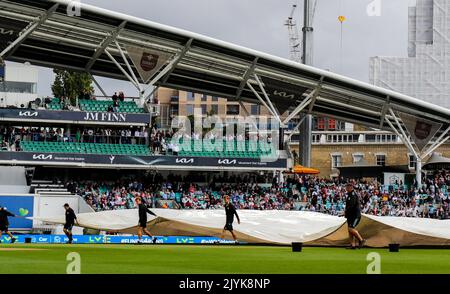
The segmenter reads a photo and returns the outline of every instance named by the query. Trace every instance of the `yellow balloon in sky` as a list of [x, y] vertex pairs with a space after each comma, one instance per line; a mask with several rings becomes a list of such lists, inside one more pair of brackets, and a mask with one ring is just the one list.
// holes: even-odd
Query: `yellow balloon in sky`
[[346, 19], [346, 17], [344, 16], [339, 16], [338, 19], [342, 24]]

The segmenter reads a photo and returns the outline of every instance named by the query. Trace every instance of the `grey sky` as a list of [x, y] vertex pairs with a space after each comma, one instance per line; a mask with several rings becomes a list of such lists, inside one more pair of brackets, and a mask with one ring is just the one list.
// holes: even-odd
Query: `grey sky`
[[[295, 16], [300, 25], [302, 21], [301, 6], [302, 0], [166, 0], [162, 1], [144, 0], [80, 0], [85, 3], [147, 19], [157, 22], [184, 29], [282, 57], [289, 58], [288, 34], [284, 23], [290, 12], [292, 4], [296, 3], [300, 6]], [[314, 66], [340, 73], [344, 75], [364, 81], [368, 81], [368, 71], [369, 57], [377, 55], [388, 56], [407, 56], [407, 44], [408, 6], [414, 4], [415, 0], [381, 0], [381, 16], [368, 16], [366, 12], [367, 5], [374, 0], [319, 0], [314, 20]], [[137, 96], [136, 90], [127, 83], [103, 79], [99, 79], [108, 94], [123, 89], [128, 96]], [[50, 85], [53, 79], [52, 70], [40, 69], [38, 91], [39, 95], [51, 95]], [[343, 46], [342, 63], [340, 57], [340, 25], [337, 18], [343, 14], [347, 19], [343, 26]]]

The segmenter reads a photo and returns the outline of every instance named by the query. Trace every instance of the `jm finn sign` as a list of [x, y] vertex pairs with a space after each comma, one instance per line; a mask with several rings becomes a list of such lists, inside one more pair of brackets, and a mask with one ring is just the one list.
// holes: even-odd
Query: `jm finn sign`
[[6, 121], [10, 120], [15, 121], [22, 121], [24, 122], [37, 120], [41, 121], [45, 120], [58, 122], [77, 122], [82, 123], [87, 121], [92, 122], [98, 122], [99, 124], [110, 123], [125, 123], [131, 125], [136, 124], [145, 125], [150, 123], [150, 115], [146, 113], [141, 114], [131, 113], [96, 112], [66, 111], [31, 110], [27, 109], [0, 109], [0, 120]]

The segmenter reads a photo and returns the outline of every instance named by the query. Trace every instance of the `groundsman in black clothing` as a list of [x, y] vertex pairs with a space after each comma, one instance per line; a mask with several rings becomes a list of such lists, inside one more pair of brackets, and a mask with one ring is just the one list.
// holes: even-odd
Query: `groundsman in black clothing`
[[73, 237], [72, 230], [76, 220], [78, 225], [78, 221], [75, 213], [68, 203], [64, 203], [65, 215], [65, 222], [63, 230], [69, 240], [68, 240], [67, 244], [72, 244], [73, 240]]
[[147, 235], [152, 238], [153, 243], [156, 243], [156, 237], [152, 236], [152, 234], [148, 231], [147, 226], [147, 213], [152, 214], [150, 215], [157, 216], [150, 210], [149, 210], [140, 197], [136, 197], [135, 201], [138, 207], [139, 220], [138, 225], [138, 243], [141, 244], [142, 240], [142, 236], [144, 232]]
[[350, 243], [349, 249], [356, 249], [356, 240], [358, 240], [360, 248], [363, 247], [366, 241], [360, 234], [356, 229], [356, 228], [359, 223], [361, 219], [361, 211], [359, 197], [354, 190], [352, 183], [347, 183], [346, 187], [347, 195], [345, 212], [345, 216], [347, 219], [348, 228]]
[[237, 238], [233, 230], [234, 215], [236, 217], [239, 225], [240, 223], [240, 219], [234, 206], [230, 201], [230, 198], [227, 194], [225, 197], [225, 205], [226, 219], [226, 223], [221, 235], [221, 239], [223, 239], [226, 231], [230, 231], [231, 234], [235, 242], [237, 243]]
[[9, 223], [8, 218], [9, 216], [14, 217], [16, 216], [10, 212], [5, 208], [7, 207], [0, 207], [0, 244], [1, 242], [2, 232], [4, 232], [8, 235], [9, 235], [11, 239], [11, 243], [14, 243], [16, 240], [13, 236], [9, 231]]

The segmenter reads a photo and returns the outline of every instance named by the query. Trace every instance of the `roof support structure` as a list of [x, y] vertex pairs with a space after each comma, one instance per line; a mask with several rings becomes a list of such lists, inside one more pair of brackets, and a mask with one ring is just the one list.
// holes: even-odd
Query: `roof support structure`
[[125, 26], [127, 22], [123, 21], [120, 25], [120, 26], [115, 29], [110, 35], [106, 37], [100, 45], [100, 47], [96, 50], [94, 54], [89, 61], [85, 68], [86, 72], [89, 72], [92, 67], [101, 55], [102, 54], [103, 54], [105, 50], [112, 42], [116, 41], [117, 37], [123, 29]]
[[388, 112], [395, 122], [396, 126], [391, 122], [389, 118], [385, 115], [384, 119], [395, 133], [399, 136], [410, 152], [415, 156], [417, 165], [416, 166], [416, 179], [417, 187], [421, 188], [422, 184], [422, 163], [425, 158], [442, 145], [450, 139], [450, 136], [446, 136], [450, 133], [450, 127], [447, 127], [433, 143], [429, 143], [432, 145], [424, 151], [414, 148], [415, 144], [412, 142], [411, 137], [407, 135], [406, 131], [403, 129], [401, 119], [396, 115], [391, 107], [388, 107]]
[[265, 90], [264, 86], [261, 81], [257, 74], [254, 74], [255, 79], [263, 94], [265, 98], [268, 103], [268, 105], [272, 111], [273, 116], [279, 121], [280, 125], [280, 127], [283, 127], [283, 123], [277, 110], [273, 105], [270, 98]]
[[311, 114], [312, 111], [318, 97], [320, 93], [321, 87], [322, 89], [322, 85], [324, 78], [323, 76], [322, 76], [318, 84], [316, 90], [316, 92], [313, 96], [310, 104], [309, 105], [308, 114]]
[[418, 153], [413, 146], [413, 144], [411, 141], [409, 135], [408, 137], [400, 122], [401, 119], [397, 117], [392, 109], [393, 108], [389, 108], [390, 115], [392, 116], [398, 128], [398, 130], [402, 135], [407, 145], [412, 153], [417, 157], [419, 157]]
[[136, 82], [127, 72], [117, 61], [111, 54], [108, 50], [105, 50], [105, 52], [108, 56], [119, 69], [136, 88], [139, 92], [140, 91], [140, 87]]
[[146, 89], [143, 90], [141, 95], [142, 103], [152, 95], [156, 92], [153, 88], [152, 92], [148, 95], [144, 95], [146, 91], [151, 88], [157, 83], [164, 77], [164, 81], [167, 81], [168, 78], [178, 64], [182, 59], [188, 52], [190, 49], [193, 39], [190, 39], [186, 44], [182, 51], [172, 58], [172, 59], [167, 66], [148, 83]]
[[387, 99], [383, 106], [381, 113], [379, 127], [381, 129], [383, 129], [385, 119], [387, 111], [388, 111], [390, 102], [390, 96], [387, 96]]
[[314, 96], [316, 96], [316, 94], [318, 91], [319, 90], [315, 89], [296, 107], [296, 109], [292, 111], [289, 115], [283, 122], [284, 125], [286, 125], [295, 117], [302, 111], [311, 103]]
[[94, 83], [99, 89], [102, 92], [103, 96], [107, 97], [108, 96], [107, 94], [95, 78], [91, 73], [89, 73]]
[[[393, 116], [399, 130], [397, 130], [397, 129], [388, 118], [389, 117], [385, 117], [385, 120], [391, 128], [402, 141], [406, 146], [411, 153], [415, 156], [416, 160], [416, 181], [417, 187], [421, 187], [422, 183], [422, 158], [421, 158], [413, 147], [411, 142], [409, 138], [405, 133], [399, 122], [398, 118], [394, 114]], [[390, 111], [392, 111], [391, 108]]]
[[436, 140], [424, 153], [423, 151], [422, 159], [423, 159], [428, 156], [443, 144], [449, 140], [450, 138], [450, 136], [446, 136], [450, 131], [450, 127], [448, 127]]
[[299, 131], [299, 129], [301, 125], [307, 117], [308, 116], [303, 116], [302, 118], [296, 126], [291, 132], [288, 137], [287, 141], [290, 141], [292, 136]]
[[133, 70], [124, 52], [121, 47], [117, 41], [115, 41], [116, 48], [118, 49], [120, 54], [126, 65], [131, 75], [131, 76], [136, 83], [136, 84], [138, 87], [139, 92], [141, 92], [143, 91], [138, 79]]
[[259, 59], [260, 58], [256, 57], [253, 62], [251, 66], [249, 67], [245, 73], [238, 89], [236, 93], [236, 100], [239, 101], [240, 101], [241, 96], [244, 89], [246, 85], [247, 81], [249, 81], [251, 75], [253, 74], [256, 67], [257, 63]]
[[189, 51], [191, 47], [193, 40], [191, 37], [184, 47], [177, 57], [176, 58], [175, 56], [176, 60], [173, 64], [170, 69], [166, 74], [166, 75], [163, 80], [163, 83], [166, 83], [170, 75], [179, 63], [186, 55]]
[[5, 59], [7, 53], [9, 57], [11, 55], [15, 52], [15, 51], [30, 34], [31, 34], [50, 17], [57, 9], [59, 5], [60, 4], [54, 4], [50, 9], [46, 11], [43, 15], [34, 22], [29, 25], [24, 31], [20, 33], [20, 36], [5, 48], [0, 54], [0, 58]]
[[[251, 84], [248, 80], [247, 83], [247, 85], [254, 94], [258, 99], [268, 110], [270, 112], [272, 116], [277, 117], [277, 114], [272, 111], [274, 110], [271, 109], [260, 95]], [[281, 123], [282, 123], [280, 119], [279, 121], [281, 125]], [[278, 120], [279, 118], [279, 116], [278, 115]]]

